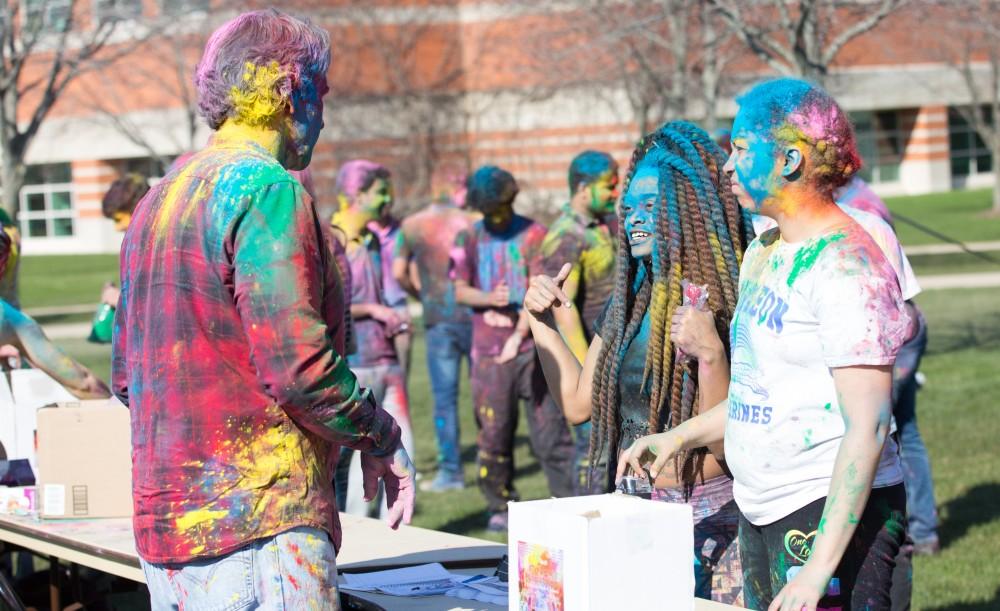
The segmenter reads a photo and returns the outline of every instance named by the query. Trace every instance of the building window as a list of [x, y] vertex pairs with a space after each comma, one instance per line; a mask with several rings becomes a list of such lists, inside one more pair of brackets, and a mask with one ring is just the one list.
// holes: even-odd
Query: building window
[[873, 184], [898, 181], [905, 137], [899, 127], [899, 113], [895, 111], [870, 111], [852, 113], [851, 117], [854, 122], [858, 149], [864, 163], [859, 176], [867, 182]]
[[20, 193], [20, 208], [19, 219], [22, 235], [32, 238], [69, 237], [74, 236], [74, 223], [75, 217], [70, 164], [48, 164], [44, 165], [29, 166], [26, 175], [25, 184]]
[[69, 27], [73, 4], [73, 0], [24, 0], [25, 13], [28, 30], [36, 30], [40, 29], [51, 32], [64, 32]]
[[101, 22], [108, 22], [135, 19], [141, 16], [142, 12], [142, 5], [140, 0], [95, 0], [94, 6], [97, 20]]
[[209, 8], [209, 0], [161, 0], [161, 6], [164, 13], [170, 15], [184, 15], [193, 12], [206, 12]]
[[[131, 158], [123, 161], [122, 169], [123, 173], [137, 173], [142, 175], [154, 183], [165, 175], [167, 168], [163, 166], [158, 159], [149, 157], [143, 158]], [[169, 165], [176, 156], [166, 156], [162, 159]]]
[[[951, 172], [953, 177], [965, 177], [992, 172], [992, 157], [990, 149], [959, 110], [954, 108], [949, 108], [948, 115]], [[992, 115], [989, 107], [984, 107], [984, 117], [988, 125], [993, 125]]]

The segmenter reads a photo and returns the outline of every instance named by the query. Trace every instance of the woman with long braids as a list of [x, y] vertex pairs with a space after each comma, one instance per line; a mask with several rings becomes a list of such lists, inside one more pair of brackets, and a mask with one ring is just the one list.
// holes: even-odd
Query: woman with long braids
[[[729, 376], [727, 348], [719, 339], [735, 309], [738, 272], [744, 250], [753, 236], [749, 220], [737, 205], [721, 167], [726, 157], [706, 133], [688, 122], [671, 122], [640, 140], [633, 155], [624, 184], [625, 190], [618, 212], [619, 227], [616, 289], [595, 325], [595, 334], [582, 367], [558, 332], [553, 315], [554, 307], [573, 307], [561, 288], [570, 268], [567, 263], [556, 277], [535, 276], [525, 298], [532, 332], [550, 390], [572, 424], [591, 420], [590, 478], [610, 487], [619, 453], [639, 437], [673, 427], [724, 399]], [[742, 578], [736, 539], [738, 513], [732, 499], [732, 483], [719, 461], [703, 447], [685, 454], [656, 481], [655, 499], [693, 504], [696, 523], [694, 558], [698, 596], [732, 604], [741, 602]], [[707, 303], [701, 308], [683, 304], [683, 282], [707, 288]]]

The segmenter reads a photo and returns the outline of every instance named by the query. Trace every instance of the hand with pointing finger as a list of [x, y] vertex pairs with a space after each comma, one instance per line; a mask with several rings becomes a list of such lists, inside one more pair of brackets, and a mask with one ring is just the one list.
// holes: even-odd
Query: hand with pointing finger
[[524, 304], [530, 315], [537, 318], [550, 313], [553, 308], [559, 306], [572, 307], [572, 302], [562, 288], [572, 269], [571, 263], [565, 263], [555, 278], [544, 275], [537, 275], [531, 278], [529, 287], [525, 295]]

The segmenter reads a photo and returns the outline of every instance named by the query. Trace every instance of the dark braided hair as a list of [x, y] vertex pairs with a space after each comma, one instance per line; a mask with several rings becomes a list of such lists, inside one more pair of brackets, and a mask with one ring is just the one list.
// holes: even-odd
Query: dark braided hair
[[[749, 215], [740, 209], [730, 189], [729, 179], [722, 171], [726, 156], [704, 131], [690, 123], [675, 120], [639, 140], [630, 161], [623, 187], [626, 192], [640, 164], [655, 164], [659, 174], [659, 192], [651, 260], [638, 286], [640, 263], [631, 257], [621, 206], [618, 211], [619, 231], [616, 285], [602, 331], [603, 347], [598, 357], [592, 396], [593, 405], [590, 464], [596, 466], [604, 452], [616, 457], [621, 432], [619, 374], [627, 350], [648, 311], [651, 328], [642, 386], [634, 392], [650, 386], [648, 430], [651, 434], [671, 428], [692, 417], [698, 398], [697, 369], [686, 359], [677, 360], [670, 336], [670, 322], [682, 300], [682, 280], [708, 286], [708, 307], [713, 311], [720, 337], [728, 338], [728, 326], [735, 310], [738, 279], [743, 253], [753, 236]], [[705, 456], [703, 451], [677, 457], [676, 472], [688, 491], [693, 485]]]

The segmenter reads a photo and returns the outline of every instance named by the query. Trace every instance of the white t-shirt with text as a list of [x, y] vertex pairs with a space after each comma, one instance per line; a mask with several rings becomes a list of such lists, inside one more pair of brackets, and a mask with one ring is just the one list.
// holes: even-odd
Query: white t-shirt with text
[[[734, 476], [734, 496], [741, 511], [752, 524], [767, 525], [828, 494], [834, 465], [846, 428], [830, 368], [869, 365], [891, 365], [907, 334], [909, 323], [896, 274], [869, 234], [854, 221], [841, 228], [799, 243], [784, 243], [776, 228], [761, 234], [748, 248], [741, 267], [738, 305], [731, 324], [732, 363], [725, 445], [726, 460]], [[902, 481], [897, 445], [887, 438], [873, 486], [892, 486]]]

